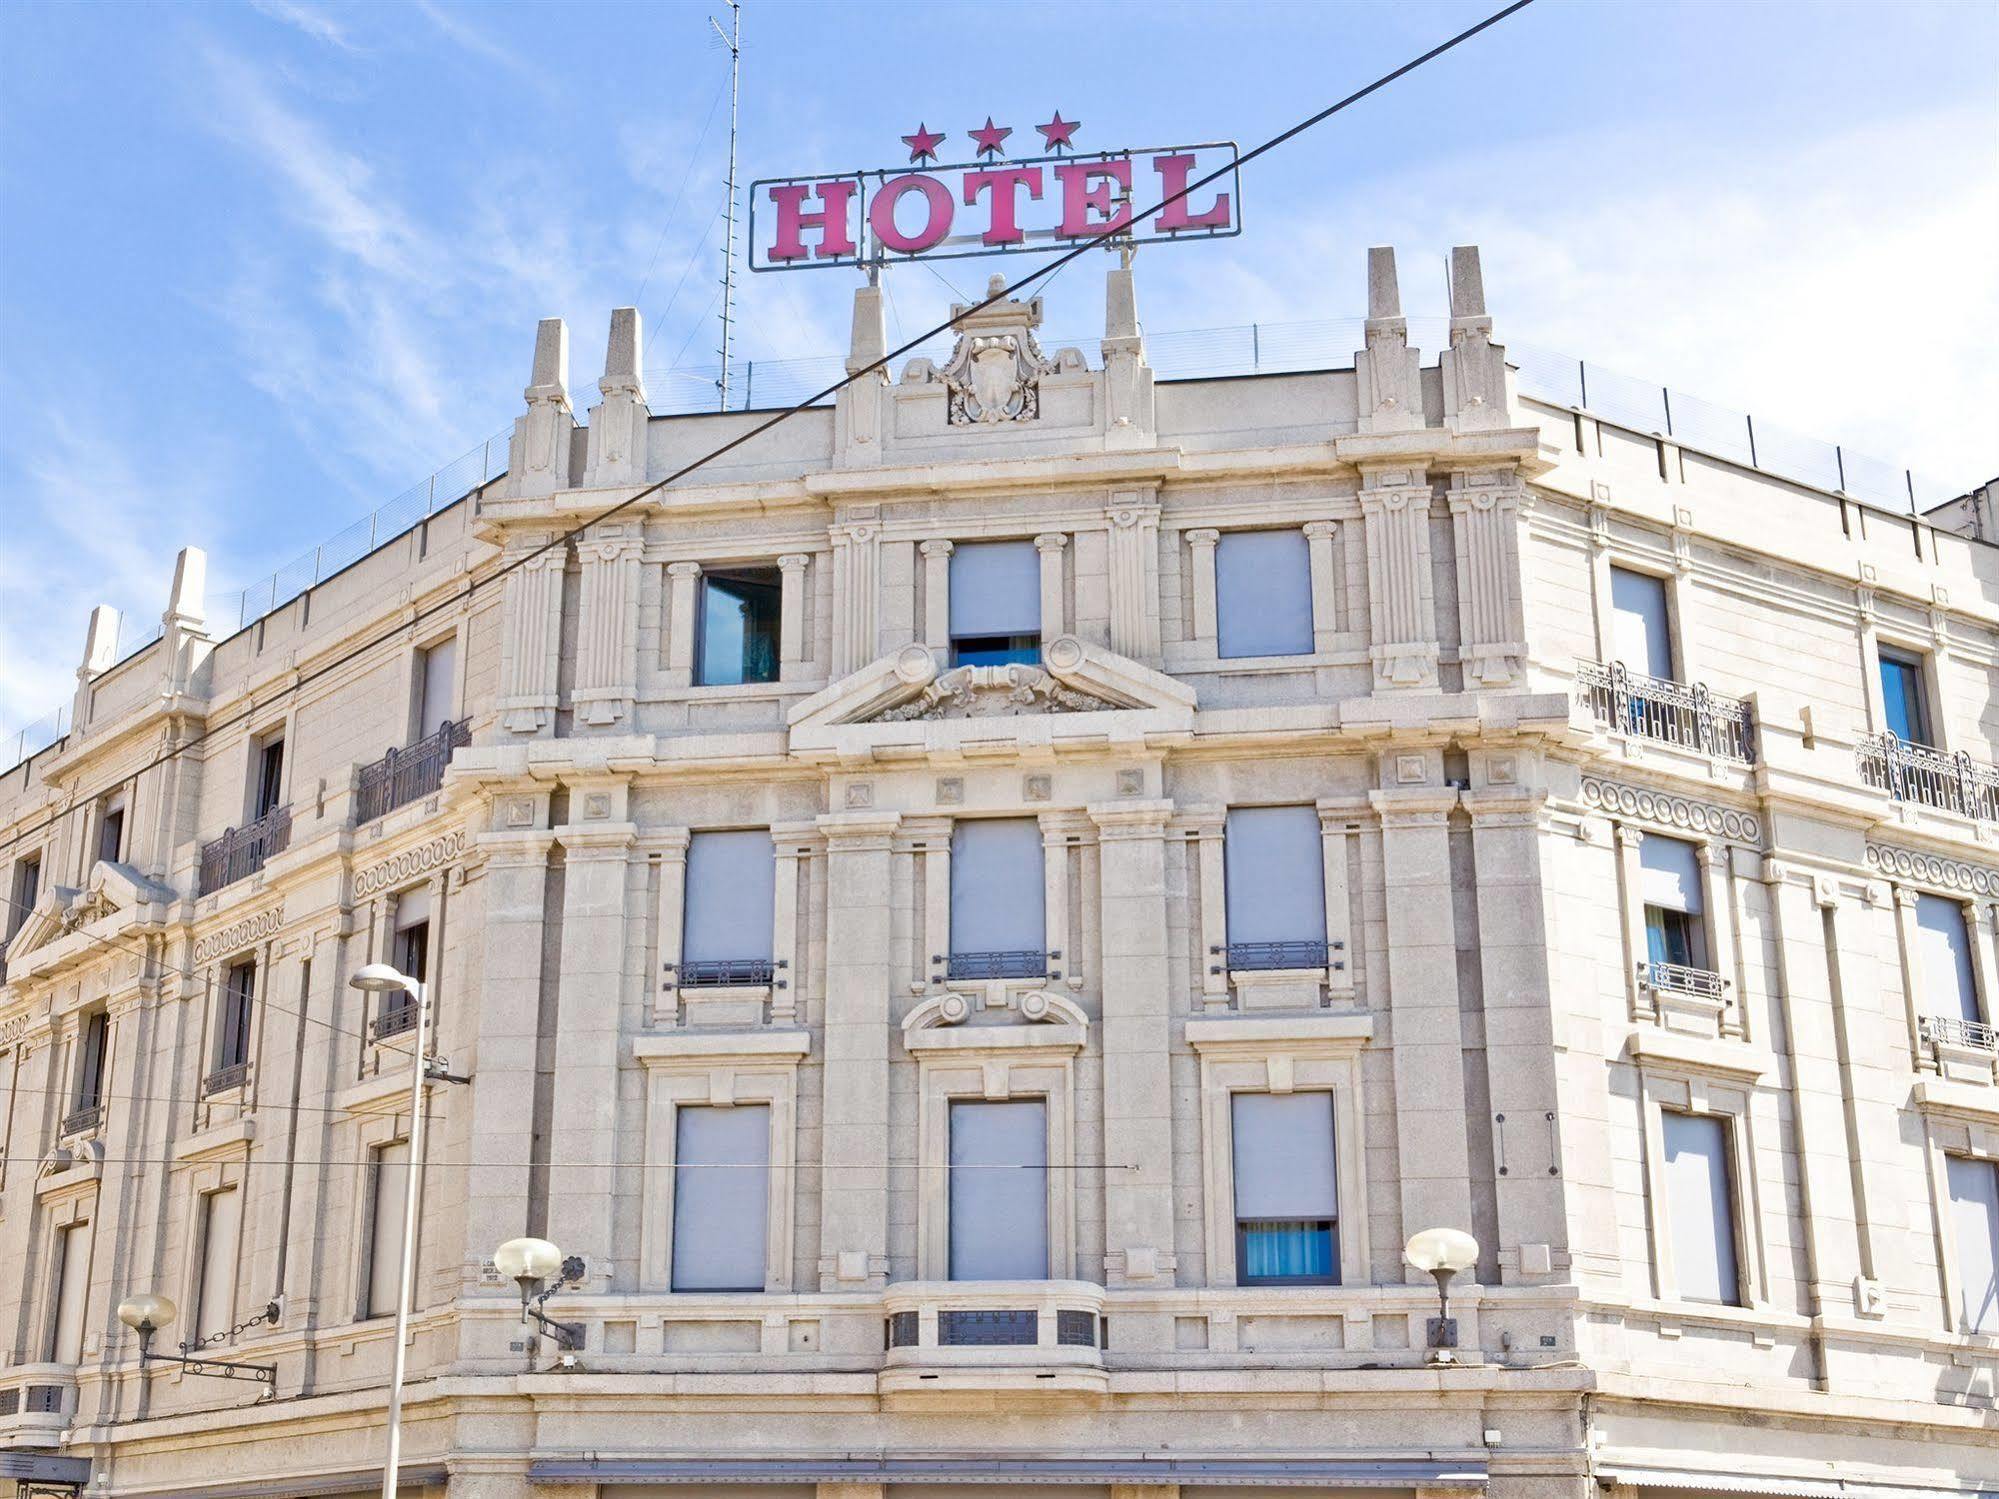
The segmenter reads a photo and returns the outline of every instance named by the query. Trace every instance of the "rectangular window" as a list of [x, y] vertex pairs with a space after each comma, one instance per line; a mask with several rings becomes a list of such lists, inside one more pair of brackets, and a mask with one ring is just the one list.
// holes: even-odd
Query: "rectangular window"
[[1675, 668], [1669, 625], [1666, 585], [1664, 579], [1614, 566], [1611, 570], [1611, 584], [1613, 623], [1612, 640], [1615, 659], [1631, 670], [1662, 680], [1674, 680]]
[[1688, 841], [1647, 833], [1640, 845], [1640, 893], [1645, 919], [1649, 961], [1705, 969], [1710, 966], [1703, 911], [1701, 871], [1696, 846]]
[[1931, 744], [1931, 726], [1922, 658], [1908, 653], [1882, 648], [1878, 654], [1878, 667], [1882, 690], [1886, 729], [1904, 742], [1927, 746]]
[[453, 720], [456, 697], [456, 667], [457, 641], [454, 635], [441, 640], [420, 652], [417, 675], [419, 699], [418, 710], [418, 738], [427, 738]]
[[772, 939], [775, 881], [775, 857], [772, 836], [764, 829], [694, 833], [690, 839], [686, 870], [680, 983], [761, 985], [772, 983]]
[[949, 558], [949, 622], [952, 665], [1036, 664], [1040, 656], [1040, 592], [1039, 555], [1031, 541], [959, 543]]
[[1215, 552], [1218, 653], [1223, 658], [1308, 654], [1315, 650], [1309, 544], [1301, 530], [1227, 532], [1220, 537]]
[[252, 820], [261, 820], [281, 806], [284, 756], [284, 741], [282, 736], [271, 736], [257, 742]]
[[97, 859], [104, 862], [119, 862], [123, 856], [126, 815], [126, 797], [122, 791], [105, 798], [101, 804], [99, 816]]
[[1035, 819], [960, 820], [953, 828], [950, 869], [950, 977], [957, 978], [1029, 977], [1046, 973], [1043, 853], [1041, 829]]
[[1678, 1294], [1681, 1299], [1730, 1305], [1741, 1305], [1728, 1125], [1717, 1116], [1662, 1113], [1668, 1227]]
[[770, 1106], [761, 1104], [724, 1107], [690, 1106], [676, 1109], [674, 1203], [671, 1288], [675, 1291], [762, 1291], [766, 1281], [770, 1137]]
[[103, 1100], [103, 1088], [108, 1041], [108, 1015], [103, 1009], [92, 1012], [81, 1020], [78, 1041], [77, 1066], [72, 1109], [79, 1112], [98, 1108]]
[[1231, 1096], [1232, 1150], [1238, 1284], [1336, 1284], [1341, 1280], [1332, 1093], [1309, 1092], [1283, 1095], [1239, 1093]]
[[235, 1080], [226, 1076], [248, 1064], [250, 1053], [250, 1038], [256, 974], [255, 963], [246, 961], [232, 965], [226, 972], [219, 1005], [213, 1086], [228, 1086]]
[[1228, 955], [1230, 968], [1239, 970], [1321, 967], [1327, 962], [1323, 843], [1317, 808], [1310, 806], [1231, 808], [1227, 814], [1224, 847]]
[[1047, 1125], [1044, 1099], [999, 1102], [955, 1101], [949, 1105], [949, 1278], [953, 1280], [1038, 1280], [1047, 1278]]
[[202, 1213], [199, 1282], [195, 1326], [198, 1337], [204, 1340], [229, 1331], [234, 1324], [242, 1194], [235, 1188], [203, 1194], [199, 1200]]
[[11, 941], [27, 918], [38, 899], [41, 879], [41, 858], [38, 853], [18, 859], [14, 865], [10, 908], [6, 921], [7, 940]]
[[781, 574], [776, 568], [739, 568], [704, 572], [700, 578], [696, 684], [709, 686], [776, 682], [779, 672]]
[[1972, 951], [1963, 904], [1945, 897], [1925, 894], [1918, 896], [1915, 910], [1918, 935], [1924, 1012], [1933, 1016], [1977, 1022], [1983, 1021], [1974, 979]]
[[81, 1362], [89, 1282], [90, 1256], [90, 1223], [78, 1222], [58, 1230], [54, 1247], [54, 1276], [48, 1357], [51, 1362], [73, 1366]]
[[410, 1152], [408, 1140], [399, 1140], [376, 1148], [372, 1153], [370, 1219], [366, 1285], [363, 1303], [365, 1317], [394, 1316], [398, 1309]]
[[[395, 901], [394, 930], [392, 962], [399, 972], [422, 983], [428, 980], [428, 957], [431, 916], [431, 891], [426, 887], [416, 887], [398, 894]], [[414, 1003], [404, 990], [397, 996], [405, 1003]]]
[[1995, 1264], [1999, 1262], [1999, 1169], [1993, 1162], [1954, 1156], [1945, 1158], [1960, 1302], [1960, 1330], [1973, 1333], [1999, 1331], [1999, 1285], [1995, 1285]]

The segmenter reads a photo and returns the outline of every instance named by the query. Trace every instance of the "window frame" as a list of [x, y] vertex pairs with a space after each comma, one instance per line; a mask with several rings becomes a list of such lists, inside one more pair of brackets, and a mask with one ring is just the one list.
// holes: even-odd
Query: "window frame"
[[[1648, 1251], [1655, 1299], [1689, 1312], [1727, 1315], [1768, 1310], [1770, 1252], [1762, 1231], [1762, 1184], [1756, 1174], [1758, 1123], [1756, 1073], [1707, 1074], [1691, 1065], [1651, 1053], [1639, 1053]], [[1724, 1304], [1681, 1296], [1671, 1248], [1670, 1199], [1666, 1185], [1663, 1114], [1670, 1112], [1719, 1118], [1723, 1123], [1729, 1169], [1738, 1302]]]
[[[396, 1121], [386, 1121], [381, 1137], [364, 1142], [365, 1157], [359, 1166], [365, 1212], [356, 1216], [360, 1219], [355, 1310], [355, 1322], [366, 1322], [397, 1316], [400, 1293], [400, 1247], [394, 1271], [396, 1282], [390, 1293], [391, 1306], [385, 1311], [374, 1311], [377, 1271], [376, 1252], [386, 1154], [399, 1146], [409, 1152], [408, 1171], [419, 1172], [412, 1282], [412, 1312], [421, 1307], [417, 1292], [422, 1280], [422, 1228], [423, 1212], [421, 1168], [411, 1149], [408, 1131], [396, 1127]], [[399, 1190], [407, 1192], [407, 1182], [397, 1184]]]
[[[1950, 1189], [1951, 1162], [1959, 1162], [1991, 1172], [1999, 1189], [1999, 1160], [1973, 1150], [1968, 1140], [1964, 1149], [1945, 1148], [1938, 1151], [1938, 1176], [1943, 1189], [1938, 1204], [1942, 1240], [1947, 1244], [1947, 1281], [1944, 1313], [1949, 1330], [1962, 1337], [1999, 1343], [1999, 1306], [1989, 1310], [1983, 1327], [1967, 1326], [1964, 1314], [1968, 1287], [1956, 1222], [1956, 1199]], [[1990, 1258], [1999, 1264], [1999, 1235], [1995, 1235]]]
[[[245, 824], [254, 824], [273, 814], [286, 804], [284, 794], [290, 770], [288, 747], [289, 733], [288, 724], [282, 722], [254, 736], [251, 741], [251, 757], [246, 789], [247, 799]], [[272, 768], [273, 753], [276, 758], [275, 775]]]
[[[1236, 1285], [1246, 1288], [1293, 1286], [1336, 1286], [1344, 1283], [1345, 1266], [1341, 1237], [1342, 1224], [1339, 1155], [1339, 1100], [1333, 1087], [1293, 1089], [1285, 1093], [1247, 1089], [1232, 1089], [1228, 1096], [1231, 1211], [1235, 1221]], [[1331, 1218], [1245, 1218], [1234, 1195], [1238, 1184], [1235, 1166], [1238, 1122], [1235, 1108], [1240, 1099], [1252, 1097], [1295, 1097], [1324, 1096], [1328, 1101], [1327, 1123], [1331, 1135], [1330, 1150], [1334, 1207]], [[1250, 1276], [1243, 1270], [1247, 1259], [1247, 1222], [1325, 1223], [1330, 1246], [1332, 1269], [1329, 1275], [1280, 1276]]]
[[1913, 714], [1920, 720], [1918, 735], [1897, 735], [1901, 742], [1943, 753], [1944, 746], [1941, 740], [1933, 653], [1920, 647], [1876, 638], [1874, 670], [1881, 708], [1880, 733], [1894, 732], [1890, 719], [1885, 668], [1892, 664], [1904, 670], [1914, 690]]
[[[254, 957], [239, 957], [223, 966], [217, 989], [215, 1036], [211, 1051], [210, 1074], [219, 1073], [229, 1068], [249, 1065], [252, 1053], [252, 1028], [255, 1017], [259, 966]], [[248, 982], [239, 991], [234, 982], [238, 975], [248, 974]], [[227, 1050], [232, 1031], [232, 1017], [236, 1047], [234, 1052]]]
[[[1217, 660], [1224, 662], [1286, 661], [1301, 657], [1309, 657], [1317, 653], [1317, 613], [1310, 541], [1301, 522], [1294, 526], [1242, 526], [1217, 531], [1213, 559], [1216, 627], [1215, 646]], [[1305, 615], [1304, 644], [1296, 649], [1280, 650], [1232, 651], [1228, 649], [1227, 604], [1228, 591], [1225, 585], [1224, 556], [1232, 539], [1270, 535], [1295, 536], [1304, 561], [1303, 600]]]
[[[1038, 817], [1031, 813], [1024, 815], [958, 818], [952, 821], [948, 843], [949, 872], [946, 915], [947, 930], [942, 948], [948, 981], [972, 982], [995, 978], [1041, 981], [1056, 961], [1049, 951], [1048, 849], [1047, 834]], [[1036, 907], [1039, 948], [994, 949], [963, 947], [961, 925], [957, 917], [961, 879], [968, 861], [964, 853], [974, 829], [1007, 823], [1032, 830], [1039, 861], [1027, 895]], [[1029, 966], [1023, 956], [1016, 965], [1020, 971], [959, 973], [959, 960], [1034, 953], [1038, 960]]]
[[[771, 687], [780, 683], [783, 661], [783, 570], [775, 559], [768, 562], [750, 561], [733, 564], [701, 564], [700, 574], [695, 578], [692, 656], [689, 671], [692, 688]], [[751, 582], [770, 589], [776, 604], [770, 637], [772, 651], [769, 676], [718, 682], [707, 680], [705, 671], [708, 627], [708, 597], [711, 584], [716, 579], [727, 582]], [[768, 573], [768, 582], [760, 575]]]
[[122, 863], [129, 836], [129, 813], [130, 799], [127, 790], [122, 786], [103, 795], [98, 801], [93, 862]]
[[[1040, 665], [1051, 623], [1043, 616], [1040, 582], [1041, 558], [1033, 538], [1000, 536], [954, 541], [946, 566], [945, 650], [949, 669], [967, 666]], [[1034, 632], [989, 633], [960, 632], [957, 619], [958, 573], [963, 557], [983, 547], [1022, 547], [1033, 558], [1032, 591], [1036, 623]]]
[[[1688, 678], [1679, 622], [1680, 611], [1675, 576], [1625, 559], [1607, 561], [1603, 600], [1604, 638], [1602, 642], [1605, 666], [1621, 663], [1630, 671], [1661, 681], [1686, 682]], [[1661, 594], [1663, 643], [1670, 671], [1661, 678], [1651, 670], [1651, 663], [1623, 662], [1617, 636], [1616, 576], [1620, 573], [1657, 584]]]
[[[42, 1346], [47, 1363], [74, 1368], [81, 1364], [86, 1352], [89, 1334], [89, 1292], [95, 1256], [94, 1217], [79, 1213], [50, 1224], [50, 1261], [46, 1291], [46, 1323]], [[82, 1235], [83, 1288], [77, 1293], [76, 1358], [70, 1359], [60, 1345], [63, 1340], [63, 1305], [70, 1292], [72, 1283], [69, 1249], [72, 1235]]]
[[[78, 1013], [75, 1030], [75, 1052], [72, 1070], [69, 1114], [102, 1107], [110, 1052], [110, 1017], [106, 1006], [99, 1005]], [[88, 1098], [85, 1092], [86, 1077], [90, 1084]]]

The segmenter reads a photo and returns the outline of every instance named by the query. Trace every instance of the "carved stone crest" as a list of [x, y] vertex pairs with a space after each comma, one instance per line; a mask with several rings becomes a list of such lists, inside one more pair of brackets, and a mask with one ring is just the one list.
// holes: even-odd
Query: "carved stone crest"
[[1116, 705], [1060, 683], [1039, 667], [1021, 664], [993, 666], [961, 666], [942, 673], [915, 698], [878, 715], [878, 721], [932, 720], [949, 718], [994, 717], [1036, 713], [1108, 710]]

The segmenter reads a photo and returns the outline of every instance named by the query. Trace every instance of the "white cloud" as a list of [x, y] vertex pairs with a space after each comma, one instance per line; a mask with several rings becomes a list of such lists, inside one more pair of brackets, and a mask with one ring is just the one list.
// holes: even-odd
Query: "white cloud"
[[350, 52], [361, 50], [350, 38], [343, 27], [332, 17], [317, 9], [293, 0], [250, 0], [254, 9], [270, 18], [295, 28], [314, 40]]

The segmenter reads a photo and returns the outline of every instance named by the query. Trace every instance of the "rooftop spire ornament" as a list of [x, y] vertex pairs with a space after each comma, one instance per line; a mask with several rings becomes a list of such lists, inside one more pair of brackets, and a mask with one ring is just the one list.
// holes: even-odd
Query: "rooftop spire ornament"
[[929, 132], [926, 123], [920, 123], [917, 132], [902, 136], [901, 140], [911, 148], [909, 160], [911, 164], [917, 164], [926, 160], [935, 161], [937, 157], [937, 149], [946, 137], [941, 133]]
[[1010, 127], [996, 127], [990, 114], [983, 128], [974, 129], [967, 133], [977, 146], [977, 154], [982, 157], [1003, 155], [1004, 141], [1012, 132]]
[[1058, 109], [1050, 122], [1034, 127], [1042, 135], [1045, 150], [1053, 154], [1074, 149], [1072, 137], [1081, 122], [1075, 121], [1064, 121]]

